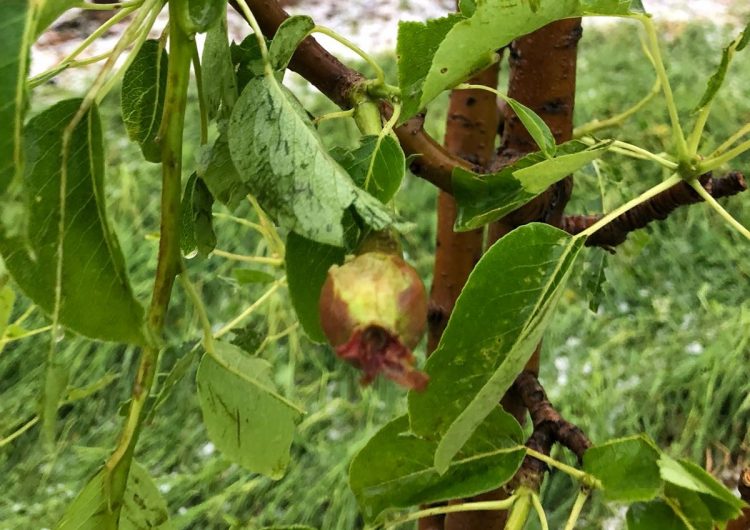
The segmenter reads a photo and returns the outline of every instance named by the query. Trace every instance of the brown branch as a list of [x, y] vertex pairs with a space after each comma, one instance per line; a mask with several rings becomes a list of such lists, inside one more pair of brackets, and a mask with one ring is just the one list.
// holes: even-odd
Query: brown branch
[[[624, 242], [630, 232], [643, 228], [655, 220], [664, 220], [675, 210], [679, 207], [704, 201], [696, 191], [685, 182], [681, 182], [616, 218], [611, 222], [597, 231], [588, 238], [586, 246], [593, 246], [614, 247]], [[732, 172], [721, 178], [714, 178], [710, 175], [705, 175], [700, 178], [701, 185], [715, 198], [720, 198], [734, 195], [747, 189], [747, 184], [741, 172]], [[602, 218], [600, 213], [595, 215], [571, 215], [563, 218], [562, 228], [572, 234], [578, 234]]]
[[[438, 200], [438, 229], [433, 280], [430, 299], [428, 351], [432, 351], [438, 344], [457, 299], [472, 270], [481, 257], [484, 243], [484, 230], [457, 233], [452, 230], [456, 219], [456, 203], [448, 193], [441, 191]], [[480, 168], [488, 168], [493, 159], [495, 139], [499, 114], [494, 93], [478, 90], [454, 90], [451, 95], [446, 124], [445, 146], [447, 151]], [[480, 528], [487, 530], [502, 530], [505, 524], [505, 513], [496, 511], [451, 513], [444, 518], [443, 530], [462, 530]], [[499, 69], [498, 65], [494, 65], [470, 80], [471, 83], [497, 87]], [[495, 490], [473, 497], [468, 501], [498, 500], [506, 497], [504, 490]]]
[[[289, 67], [302, 76], [340, 107], [349, 109], [352, 105], [351, 98], [365, 80], [361, 74], [345, 65], [327, 51], [313, 37], [308, 37], [298, 46]], [[453, 167], [460, 166], [469, 169], [477, 168], [450, 154], [431, 138], [423, 129], [423, 117], [418, 116], [411, 119], [395, 130], [403, 149], [407, 155], [420, 155], [411, 163], [411, 169], [414, 174], [430, 182], [442, 190], [451, 193], [451, 175]], [[276, 0], [247, 0], [247, 3], [266, 37], [272, 38], [281, 23], [289, 16]], [[230, 0], [230, 4], [242, 16], [242, 12], [238, 7], [235, 0]]]
[[530, 414], [535, 431], [540, 429], [547, 430], [554, 441], [571, 450], [580, 460], [587, 449], [591, 447], [591, 442], [581, 429], [563, 418], [549, 401], [543, 388], [534, 373], [527, 371], [523, 371], [516, 380], [515, 386]]

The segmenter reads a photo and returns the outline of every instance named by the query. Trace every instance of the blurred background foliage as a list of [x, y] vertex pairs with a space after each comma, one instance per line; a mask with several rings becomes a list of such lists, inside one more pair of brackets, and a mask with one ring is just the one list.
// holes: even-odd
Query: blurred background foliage
[[[631, 236], [608, 260], [605, 289], [597, 312], [590, 311], [585, 266], [570, 287], [544, 344], [541, 380], [562, 412], [585, 429], [594, 442], [645, 431], [673, 454], [690, 457], [727, 480], [735, 480], [735, 468], [748, 453], [750, 333], [750, 247], [707, 207], [697, 205], [677, 211], [667, 220]], [[356, 371], [338, 362], [327, 348], [311, 344], [294, 325], [295, 318], [282, 287], [254, 315], [234, 337], [261, 346], [257, 354], [272, 361], [279, 387], [309, 412], [298, 429], [290, 469], [280, 482], [252, 475], [226, 462], [207, 439], [196, 397], [193, 363], [145, 428], [135, 458], [149, 470], [168, 503], [177, 529], [259, 528], [267, 524], [306, 523], [327, 530], [349, 530], [363, 527], [346, 480], [351, 457], [381, 425], [405, 409], [404, 392], [385, 381], [360, 389]], [[138, 354], [133, 348], [92, 342], [72, 336], [56, 337], [61, 363], [69, 373], [69, 392], [58, 413], [55, 442], [45, 445], [36, 417], [50, 337], [46, 333], [15, 341], [14, 336], [45, 326], [47, 321], [19, 293], [0, 350], [0, 530], [53, 528], [62, 512], [113, 445], [122, 421], [120, 410], [130, 391]], [[108, 149], [108, 202], [138, 296], [146, 300], [155, 263], [159, 196], [159, 167], [143, 161], [137, 146], [129, 143], [119, 117], [119, 95], [111, 94], [102, 106]], [[654, 74], [642, 54], [636, 27], [626, 23], [587, 28], [581, 44], [576, 123], [617, 114], [649, 92]], [[684, 118], [688, 118], [734, 29], [694, 23], [664, 27], [668, 67]], [[199, 285], [216, 327], [223, 325], [262, 295], [269, 285], [242, 284], [233, 271], [250, 268], [282, 277], [282, 269], [215, 257], [189, 260], [190, 277]], [[569, 212], [595, 212], [618, 204], [664, 177], [653, 164], [610, 156], [597, 169], [580, 172]], [[407, 178], [395, 202], [400, 214], [415, 227], [404, 236], [406, 253], [430, 286], [434, 235], [435, 191], [421, 179]], [[739, 57], [718, 97], [705, 141], [715, 146], [750, 118], [750, 71], [745, 54]], [[196, 354], [192, 349], [199, 337], [194, 314], [178, 288], [169, 313], [169, 346], [161, 357], [160, 384], [179, 360]], [[661, 100], [657, 98], [612, 135], [658, 152], [668, 147], [669, 136]], [[267, 253], [262, 237], [215, 206], [218, 249], [247, 256]], [[579, 528], [624, 528], [624, 512], [620, 506], [605, 504], [595, 497]], [[564, 513], [574, 491], [555, 472], [545, 486], [544, 501], [551, 513]], [[320, 131], [329, 146], [351, 145], [357, 137], [353, 122], [338, 120], [322, 123]], [[291, 87], [314, 115], [334, 110], [330, 103], [288, 74]], [[197, 111], [193, 95], [186, 136], [186, 166], [197, 157]], [[447, 96], [431, 107], [427, 126], [437, 138], [442, 137]], [[750, 201], [741, 195], [725, 201], [727, 208], [746, 225], [750, 223]], [[33, 105], [41, 107], [68, 95], [62, 86], [50, 85], [40, 88]], [[233, 216], [255, 219], [251, 206], [245, 203]], [[381, 57], [393, 77], [395, 69], [393, 56]], [[736, 170], [750, 168], [748, 156], [735, 165]], [[589, 251], [592, 264], [602, 251]], [[551, 528], [562, 527], [553, 514]]]

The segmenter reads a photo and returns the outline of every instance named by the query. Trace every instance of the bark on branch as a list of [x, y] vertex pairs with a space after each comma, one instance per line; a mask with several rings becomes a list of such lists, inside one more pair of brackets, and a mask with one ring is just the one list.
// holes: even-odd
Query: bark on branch
[[[590, 236], [585, 245], [590, 246], [614, 247], [624, 242], [630, 232], [643, 228], [653, 221], [666, 219], [674, 210], [681, 206], [697, 203], [703, 200], [694, 189], [690, 187], [687, 183], [681, 182], [620, 216]], [[723, 177], [714, 178], [710, 175], [705, 175], [699, 179], [704, 188], [715, 198], [720, 198], [734, 195], [747, 189], [747, 184], [742, 173], [738, 172], [731, 172]], [[563, 218], [563, 229], [572, 234], [578, 234], [602, 218], [602, 214], [594, 215], [571, 215]]]

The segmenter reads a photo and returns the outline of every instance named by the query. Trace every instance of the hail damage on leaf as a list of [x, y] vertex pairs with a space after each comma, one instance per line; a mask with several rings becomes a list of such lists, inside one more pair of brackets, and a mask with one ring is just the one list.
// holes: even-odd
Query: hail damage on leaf
[[363, 372], [361, 383], [365, 385], [371, 383], [379, 373], [409, 389], [425, 390], [429, 377], [414, 367], [415, 359], [412, 351], [423, 335], [426, 327], [427, 297], [423, 283], [415, 270], [390, 248], [385, 251], [381, 248], [376, 250], [367, 247], [366, 251], [340, 266], [331, 267], [321, 292], [320, 309], [322, 330], [339, 357], [355, 365]]

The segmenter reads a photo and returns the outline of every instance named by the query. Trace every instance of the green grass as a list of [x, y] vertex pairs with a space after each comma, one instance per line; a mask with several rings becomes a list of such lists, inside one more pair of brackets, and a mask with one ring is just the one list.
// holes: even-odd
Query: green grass
[[[596, 442], [645, 430], [669, 451], [702, 462], [707, 448], [720, 463], [724, 447], [733, 462], [747, 451], [750, 383], [746, 376], [750, 353], [750, 306], [747, 301], [750, 245], [724, 226], [716, 214], [703, 204], [677, 211], [670, 219], [639, 233], [609, 257], [604, 299], [596, 315], [588, 310], [586, 291], [573, 281], [544, 344], [542, 378], [554, 402]], [[259, 353], [273, 362], [277, 385], [309, 411], [297, 433], [288, 475], [276, 482], [250, 474], [225, 461], [208, 442], [197, 405], [193, 367], [144, 430], [135, 458], [147, 467], [164, 494], [178, 529], [259, 528], [267, 524], [304, 522], [326, 530], [349, 530], [362, 527], [345, 477], [351, 457], [380, 425], [404, 409], [403, 391], [386, 382], [360, 389], [355, 370], [339, 363], [331, 352], [292, 332]], [[71, 389], [99, 383], [103, 386], [86, 398], [60, 407], [54, 447], [45, 448], [37, 425], [0, 449], [0, 476], [4, 477], [0, 505], [0, 530], [53, 528], [61, 513], [114, 444], [122, 419], [117, 413], [129, 395], [138, 355], [133, 349], [66, 336], [59, 344], [59, 355], [68, 368]], [[108, 139], [108, 201], [137, 294], [146, 301], [155, 262], [159, 167], [142, 161], [137, 148], [127, 142], [118, 117], [117, 97], [109, 97], [102, 110]], [[653, 77], [632, 27], [586, 30], [579, 67], [578, 123], [618, 113], [649, 91]], [[11, 433], [35, 416], [49, 338], [43, 335], [8, 344], [0, 353], [0, 438]], [[686, 120], [729, 35], [712, 27], [672, 28], [666, 54], [682, 112]], [[232, 268], [249, 266], [215, 258], [190, 261], [191, 276], [200, 286], [214, 324], [225, 323], [261, 295], [263, 286], [243, 286], [232, 280]], [[434, 243], [434, 191], [424, 181], [409, 178], [395, 204], [404, 218], [418, 227], [405, 237], [407, 253], [429, 284]], [[713, 146], [750, 118], [750, 70], [741, 68], [745, 55], [740, 56], [716, 104], [715, 118], [709, 122], [707, 144]], [[611, 208], [664, 176], [650, 164], [608, 157], [605, 202]], [[192, 312], [178, 288], [169, 315], [169, 347], [162, 357], [160, 373], [164, 374], [195, 345], [199, 332]], [[659, 151], [670, 145], [660, 99], [613, 134], [622, 139]], [[283, 288], [246, 324], [257, 333], [276, 334], [295, 321]], [[265, 249], [260, 236], [227, 219], [216, 219], [219, 248], [249, 255]], [[600, 200], [593, 172], [580, 173], [570, 211], [596, 211]], [[320, 127], [329, 145], [351, 144], [353, 124], [338, 120]], [[548, 507], [563, 507], [570, 494], [563, 478], [554, 473], [544, 492]], [[617, 507], [603, 505], [596, 497], [586, 515], [585, 528], [601, 528], [601, 521], [617, 513]], [[748, 200], [741, 196], [724, 202], [742, 222], [750, 224]], [[438, 138], [442, 133], [445, 99], [434, 108], [428, 126]], [[333, 107], [316, 95], [299, 93], [308, 108], [317, 114]], [[194, 160], [196, 139], [195, 116], [190, 116], [186, 160]], [[29, 330], [46, 324], [36, 312], [23, 325]], [[15, 320], [30, 306], [20, 297], [12, 314]], [[59, 97], [60, 89], [46, 90], [49, 98]], [[236, 215], [253, 216], [248, 205]], [[283, 272], [266, 266], [265, 270], [279, 277]], [[557, 518], [550, 527], [562, 527]]]

